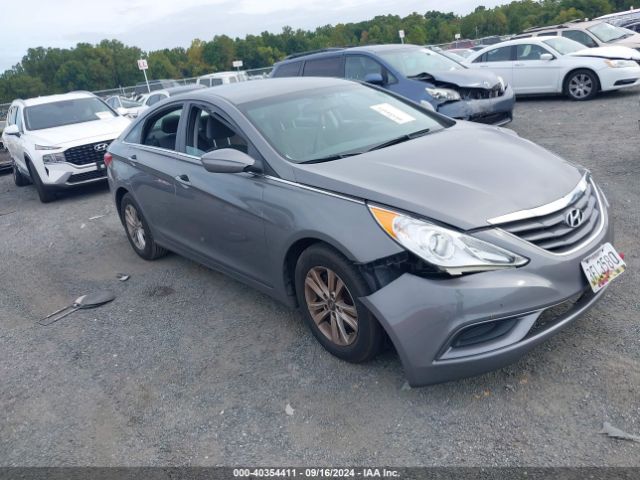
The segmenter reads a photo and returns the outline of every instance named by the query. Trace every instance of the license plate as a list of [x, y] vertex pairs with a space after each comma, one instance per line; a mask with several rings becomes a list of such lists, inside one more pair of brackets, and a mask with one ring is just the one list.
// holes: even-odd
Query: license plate
[[611, 282], [611, 281], [624, 272], [626, 265], [618, 253], [610, 243], [606, 243], [580, 263], [594, 293], [597, 292]]

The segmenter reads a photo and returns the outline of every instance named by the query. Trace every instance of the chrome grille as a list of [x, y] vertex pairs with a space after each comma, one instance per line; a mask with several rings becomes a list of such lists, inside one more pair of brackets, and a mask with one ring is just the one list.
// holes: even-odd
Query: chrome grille
[[93, 148], [97, 145], [104, 144], [110, 145], [111, 140], [108, 140], [70, 148], [64, 151], [66, 162], [76, 165], [84, 165], [98, 162], [103, 160], [106, 150], [101, 151], [97, 151]]
[[[601, 222], [602, 216], [601, 207], [595, 185], [591, 181], [587, 181], [585, 190], [570, 203], [562, 208], [552, 213], [496, 225], [504, 230], [548, 251], [559, 254], [564, 253], [574, 248], [589, 238], [593, 232], [597, 230]], [[566, 223], [567, 214], [574, 209], [580, 209], [583, 214], [583, 221], [578, 227], [571, 227]]]

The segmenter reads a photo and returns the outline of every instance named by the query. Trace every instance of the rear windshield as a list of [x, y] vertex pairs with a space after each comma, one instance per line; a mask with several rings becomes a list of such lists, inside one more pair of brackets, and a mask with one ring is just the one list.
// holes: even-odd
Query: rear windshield
[[62, 101], [39, 105], [31, 106], [25, 108], [25, 119], [27, 130], [39, 130], [115, 117], [117, 116], [113, 110], [103, 101], [94, 97], [89, 98], [85, 98]]

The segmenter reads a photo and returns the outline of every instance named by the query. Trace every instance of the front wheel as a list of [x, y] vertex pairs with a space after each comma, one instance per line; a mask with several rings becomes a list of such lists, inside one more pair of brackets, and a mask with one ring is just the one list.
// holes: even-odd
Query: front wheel
[[32, 180], [36, 188], [39, 198], [42, 203], [48, 203], [56, 199], [56, 195], [52, 188], [44, 184], [40, 178], [37, 171], [31, 162], [27, 162], [27, 166]]
[[588, 70], [577, 70], [577, 71], [570, 73], [565, 80], [565, 93], [571, 100], [582, 101], [591, 99], [598, 93], [599, 87], [599, 81], [596, 75], [592, 72]]
[[29, 185], [30, 182], [28, 177], [25, 176], [19, 169], [15, 161], [12, 161], [12, 171], [14, 183], [16, 186], [21, 187]]
[[296, 263], [295, 280], [297, 299], [305, 321], [318, 341], [324, 348], [337, 357], [346, 361], [357, 363], [369, 360], [376, 356], [382, 348], [384, 335], [382, 328], [376, 319], [361, 303], [358, 299], [369, 294], [370, 290], [361, 274], [344, 256], [324, 245], [313, 245], [303, 252]]

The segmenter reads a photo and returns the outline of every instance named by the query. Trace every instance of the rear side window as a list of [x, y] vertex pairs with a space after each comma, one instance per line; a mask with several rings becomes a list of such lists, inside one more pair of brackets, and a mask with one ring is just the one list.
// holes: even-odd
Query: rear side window
[[548, 31], [546, 32], [542, 32], [537, 35], [539, 36], [557, 36], [557, 32], [555, 31]]
[[309, 60], [308, 59], [305, 63], [303, 76], [332, 77], [343, 77], [343, 56], [337, 57], [327, 57]]
[[287, 77], [298, 76], [300, 72], [301, 64], [302, 66], [302, 61], [292, 62], [283, 64], [277, 67], [273, 73], [273, 77]]
[[576, 30], [568, 30], [562, 32], [562, 36], [578, 42], [586, 46], [591, 48], [593, 47], [597, 47], [597, 44], [589, 35], [582, 31]]
[[493, 62], [509, 61], [513, 59], [511, 57], [512, 47], [510, 46], [493, 49], [487, 52], [482, 55], [475, 60], [474, 63]]
[[181, 104], [168, 110], [164, 110], [146, 121], [144, 129], [141, 144], [171, 150], [175, 150], [179, 123], [183, 108]]

